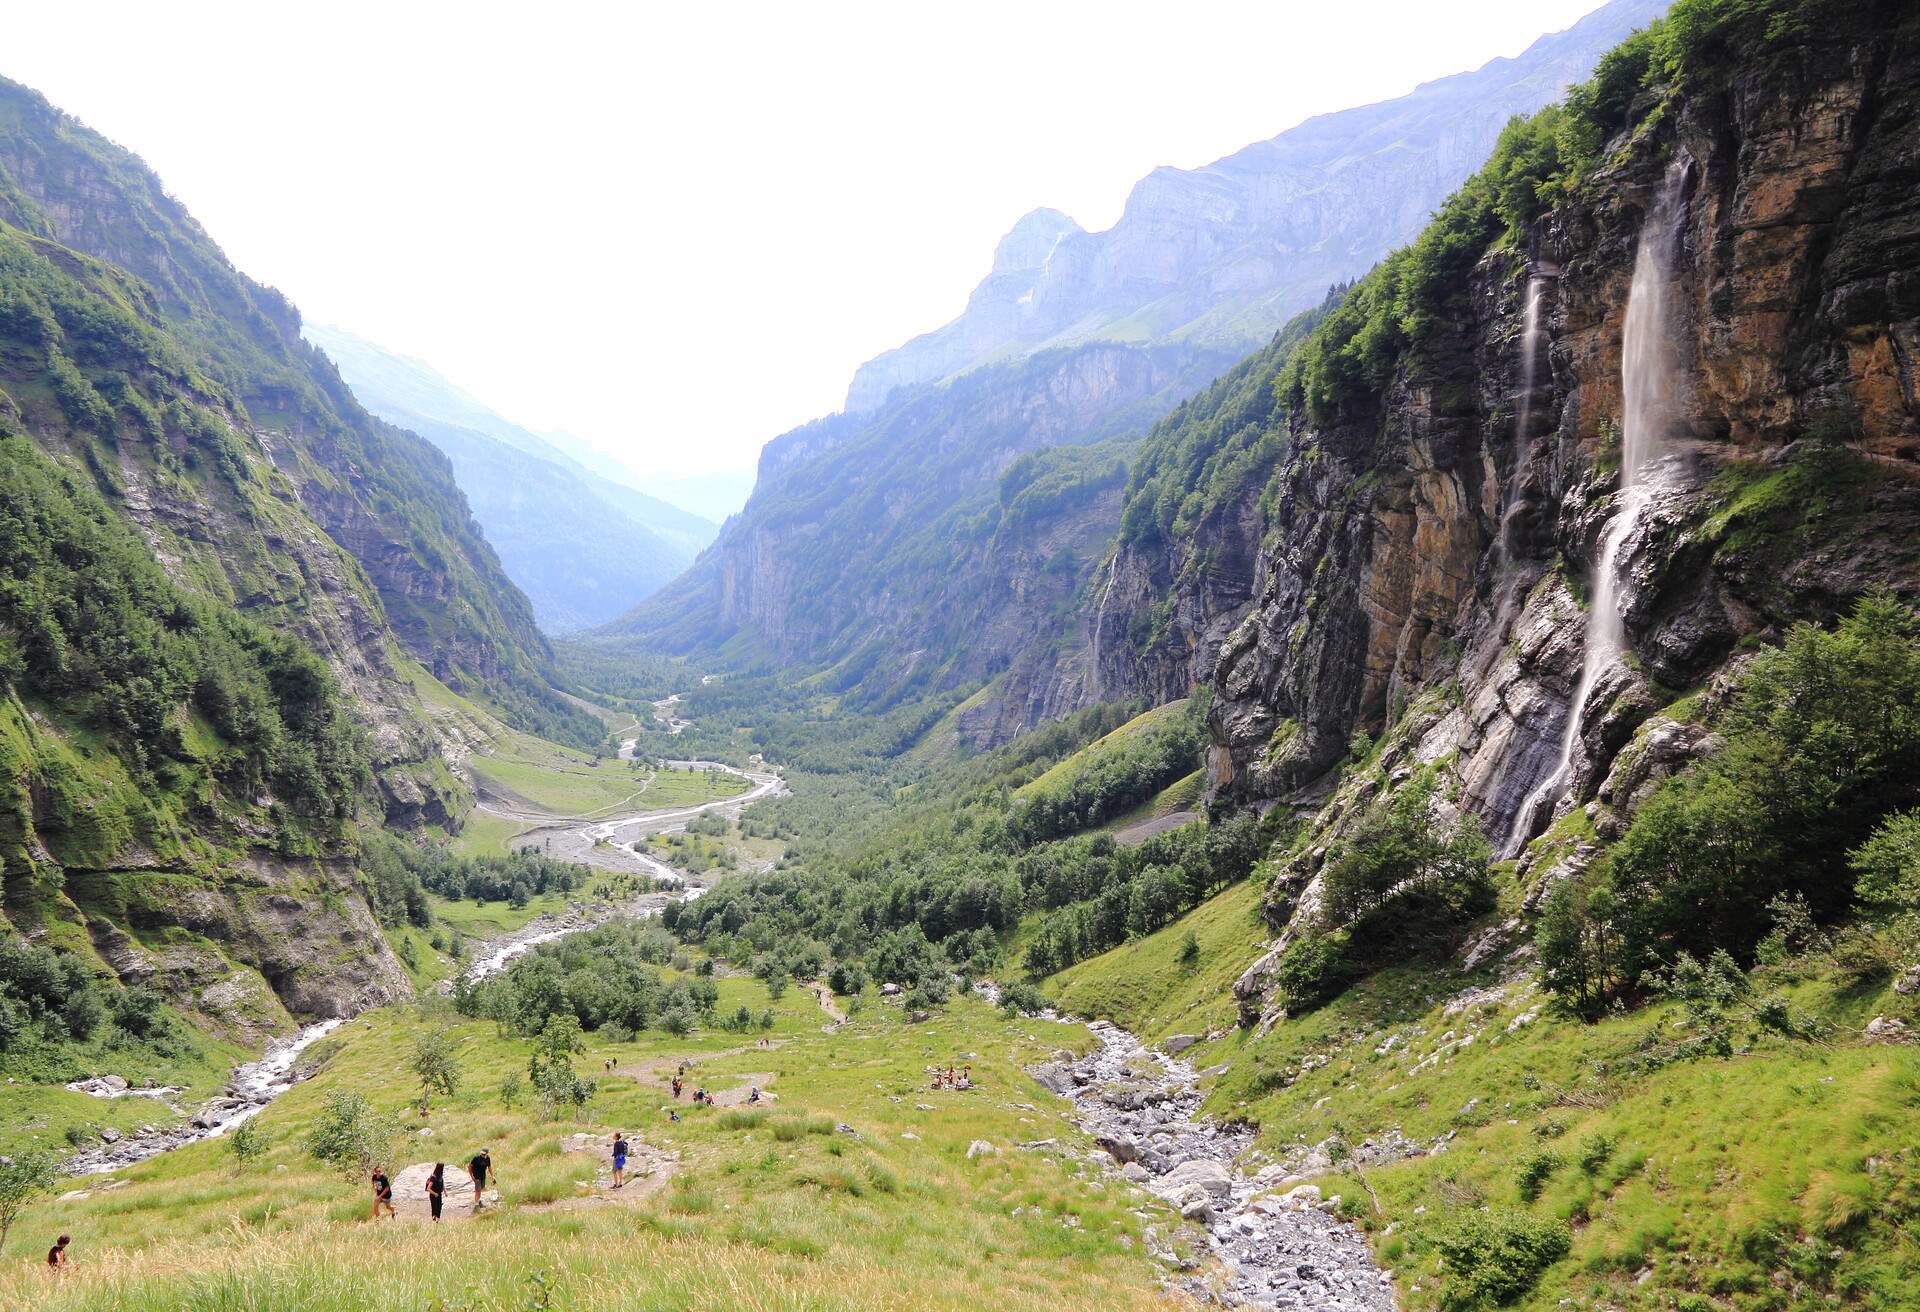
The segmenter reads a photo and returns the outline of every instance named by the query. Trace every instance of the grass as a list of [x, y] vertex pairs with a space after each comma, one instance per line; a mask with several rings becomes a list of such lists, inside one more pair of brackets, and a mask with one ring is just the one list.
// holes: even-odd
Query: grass
[[493, 901], [478, 903], [468, 900], [450, 900], [431, 893], [428, 897], [432, 918], [467, 937], [489, 939], [517, 930], [542, 915], [563, 913], [570, 900], [578, 900], [584, 893], [537, 893], [521, 908], [513, 908], [507, 902]]
[[1192, 810], [1198, 803], [1204, 792], [1206, 777], [1203, 768], [1174, 782], [1143, 804], [1101, 826], [1093, 832], [1115, 833], [1143, 821]]
[[[1686, 1035], [1674, 1006], [1661, 1003], [1590, 1025], [1557, 1015], [1527, 976], [1505, 984], [1435, 964], [1401, 965], [1360, 983], [1322, 1009], [1282, 1021], [1263, 1036], [1235, 1027], [1184, 1055], [1199, 1067], [1227, 1066], [1208, 1092], [1208, 1111], [1258, 1125], [1258, 1151], [1272, 1161], [1337, 1134], [1350, 1143], [1396, 1131], [1440, 1151], [1365, 1172], [1383, 1211], [1372, 1217], [1359, 1181], [1347, 1174], [1320, 1181], [1368, 1226], [1410, 1312], [1444, 1308], [1450, 1281], [1439, 1246], [1461, 1209], [1499, 1208], [1568, 1225], [1573, 1245], [1516, 1304], [1528, 1308], [1688, 1309], [1902, 1308], [1920, 1306], [1920, 1052], [1862, 1041], [1862, 1026], [1876, 1014], [1915, 1016], [1915, 1006], [1882, 984], [1850, 985], [1822, 958], [1761, 970], [1755, 987], [1781, 991], [1795, 1010], [1822, 1016], [1833, 1026], [1829, 1042], [1778, 1039], [1750, 1024], [1735, 1033], [1736, 1055], [1660, 1063], [1645, 1054]], [[1046, 989], [1075, 1011], [1112, 1016], [1146, 1034], [1201, 1033], [1231, 1017], [1225, 988], [1261, 949], [1253, 883], [1231, 889], [1162, 932], [1075, 966], [1048, 981]], [[1201, 948], [1197, 965], [1178, 959], [1189, 931]]]
[[469, 813], [460, 831], [449, 846], [454, 853], [463, 856], [498, 856], [507, 854], [509, 840], [533, 827], [528, 823], [476, 810]]
[[[975, 999], [962, 1000], [926, 1025], [906, 1025], [896, 1007], [868, 1005], [835, 1034], [821, 1033], [819, 1008], [796, 988], [777, 1002], [772, 1051], [727, 1033], [594, 1045], [578, 1064], [603, 1082], [583, 1121], [541, 1122], [524, 1106], [504, 1111], [492, 1091], [498, 1073], [524, 1067], [529, 1046], [479, 1022], [456, 1027], [466, 1084], [430, 1118], [434, 1136], [395, 1152], [394, 1162], [464, 1158], [481, 1142], [493, 1146], [505, 1205], [434, 1232], [421, 1222], [367, 1223], [363, 1185], [330, 1174], [305, 1157], [300, 1140], [329, 1089], [355, 1089], [400, 1112], [413, 1092], [392, 1074], [422, 1018], [411, 1009], [383, 1008], [342, 1029], [343, 1048], [322, 1073], [275, 1102], [258, 1120], [271, 1144], [265, 1157], [241, 1176], [217, 1143], [199, 1144], [126, 1171], [127, 1187], [30, 1209], [0, 1267], [0, 1305], [49, 1309], [358, 1308], [1044, 1308], [1060, 1312], [1169, 1307], [1142, 1244], [1135, 1196], [1110, 1188], [1068, 1153], [1018, 1151], [1015, 1142], [1049, 1137], [1086, 1147], [1020, 1068], [1056, 1048], [1090, 1042], [1079, 1027], [1004, 1018]], [[599, 1154], [561, 1152], [566, 1135], [615, 1128], [682, 1157], [672, 1186], [639, 1204], [580, 1211], [538, 1209], [584, 1192]], [[656, 1084], [603, 1073], [605, 1057], [623, 1068], [693, 1056], [708, 1084], [768, 1071], [777, 1101], [762, 1114], [682, 1110], [676, 1125]], [[983, 1090], [967, 1094], [926, 1090], [925, 1066], [970, 1059]], [[39, 1265], [42, 1234], [72, 1233], [76, 1265], [67, 1278], [51, 1282]], [[758, 980], [724, 979], [722, 1005], [768, 1005]], [[965, 1155], [972, 1139], [992, 1141], [1000, 1151], [976, 1162]]]
[[[1204, 1034], [1234, 1024], [1235, 1005], [1230, 986], [1258, 954], [1260, 886], [1246, 879], [1156, 933], [1081, 962], [1050, 978], [1046, 990], [1062, 1007], [1075, 1014], [1108, 1017], [1150, 1040], [1174, 1033]], [[1190, 963], [1181, 959], [1189, 933], [1199, 947], [1198, 959]]]
[[1148, 710], [1084, 748], [1063, 759], [1039, 776], [1015, 791], [1015, 798], [1024, 798], [1065, 791], [1085, 772], [1112, 757], [1125, 755], [1136, 738], [1161, 724], [1178, 718], [1186, 712], [1187, 699], [1181, 698]]

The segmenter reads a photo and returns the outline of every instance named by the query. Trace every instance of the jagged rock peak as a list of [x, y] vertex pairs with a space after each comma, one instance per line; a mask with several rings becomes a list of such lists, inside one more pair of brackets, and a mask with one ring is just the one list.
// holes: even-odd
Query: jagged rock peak
[[993, 275], [1042, 270], [1062, 237], [1084, 231], [1073, 219], [1057, 210], [1041, 207], [1023, 216], [997, 244], [992, 269]]

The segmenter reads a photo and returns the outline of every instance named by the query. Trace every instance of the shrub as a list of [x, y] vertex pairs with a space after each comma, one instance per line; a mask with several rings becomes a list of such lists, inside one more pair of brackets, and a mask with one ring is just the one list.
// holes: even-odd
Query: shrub
[[1532, 1202], [1538, 1198], [1548, 1180], [1564, 1163], [1559, 1153], [1549, 1149], [1542, 1148], [1524, 1155], [1516, 1168], [1516, 1184], [1519, 1195], [1523, 1201]]
[[1002, 986], [1000, 992], [1002, 1010], [1010, 1017], [1015, 1014], [1034, 1015], [1043, 1011], [1050, 1005], [1047, 998], [1032, 984], [1026, 981], [1016, 981]]
[[1298, 1009], [1314, 1007], [1332, 997], [1352, 978], [1352, 970], [1346, 956], [1345, 939], [1342, 935], [1312, 933], [1301, 937], [1284, 952], [1275, 968], [1275, 981], [1289, 1006]]
[[360, 1094], [335, 1090], [329, 1093], [307, 1141], [309, 1155], [353, 1180], [368, 1176], [375, 1166], [386, 1161], [399, 1128], [392, 1114], [379, 1112]]
[[1887, 592], [1865, 595], [1832, 632], [1801, 624], [1779, 648], [1755, 659], [1721, 728], [1724, 745], [1714, 756], [1662, 784], [1636, 814], [1626, 834], [1590, 873], [1590, 892], [1557, 895], [1543, 920], [1542, 959], [1549, 987], [1582, 1009], [1591, 1010], [1599, 998], [1644, 987], [1661, 965], [1684, 951], [1702, 959], [1718, 951], [1750, 961], [1782, 915], [1782, 897], [1804, 906], [1806, 921], [1829, 925], [1857, 907], [1900, 897], [1899, 860], [1913, 833], [1902, 813], [1920, 799], [1920, 616]]
[[233, 1129], [226, 1137], [226, 1146], [235, 1163], [236, 1171], [244, 1171], [265, 1154], [269, 1146], [268, 1138], [259, 1128], [253, 1119], [249, 1118]]
[[1442, 1296], [1443, 1307], [1455, 1312], [1512, 1302], [1534, 1286], [1542, 1272], [1569, 1253], [1573, 1236], [1565, 1223], [1513, 1209], [1464, 1212], [1435, 1234], [1434, 1243], [1451, 1278]]

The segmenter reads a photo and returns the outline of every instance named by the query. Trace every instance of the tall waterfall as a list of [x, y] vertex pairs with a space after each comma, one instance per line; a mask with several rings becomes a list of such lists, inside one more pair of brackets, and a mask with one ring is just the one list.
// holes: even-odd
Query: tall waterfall
[[1668, 323], [1669, 255], [1684, 212], [1680, 201], [1687, 167], [1678, 158], [1669, 168], [1655, 204], [1641, 226], [1623, 329], [1621, 468], [1613, 512], [1603, 529], [1591, 574], [1582, 671], [1567, 713], [1556, 767], [1523, 802], [1506, 856], [1517, 857], [1535, 831], [1541, 808], [1558, 803], [1570, 785], [1573, 754], [1580, 739], [1585, 706], [1595, 686], [1625, 649], [1619, 590], [1619, 555], [1664, 474], [1678, 375]]

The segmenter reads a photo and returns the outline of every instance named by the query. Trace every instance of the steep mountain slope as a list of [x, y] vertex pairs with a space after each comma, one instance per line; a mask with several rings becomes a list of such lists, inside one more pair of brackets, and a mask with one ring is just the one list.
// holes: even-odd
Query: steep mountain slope
[[509, 576], [525, 591], [543, 630], [561, 635], [614, 618], [682, 571], [712, 538], [717, 526], [590, 471], [544, 439], [498, 417], [423, 363], [395, 355], [336, 329], [306, 324], [304, 335], [333, 358], [359, 401], [380, 417], [426, 438], [450, 459], [458, 484]]
[[[1325, 924], [1325, 872], [1408, 786], [1429, 789], [1435, 813], [1475, 815], [1497, 852], [1521, 856], [1516, 878], [1529, 907], [1619, 837], [1660, 781], [1715, 747], [1714, 723], [1749, 652], [1804, 620], [1827, 625], [1875, 585], [1920, 594], [1920, 416], [1909, 350], [1917, 311], [1908, 286], [1920, 247], [1912, 125], [1920, 115], [1920, 30], [1899, 6], [1777, 6], [1744, 20], [1727, 7], [1692, 4], [1653, 41], [1626, 45], [1568, 107], [1509, 130], [1493, 160], [1416, 244], [1365, 280], [1290, 357], [1261, 364], [1271, 395], [1249, 417], [1271, 454], [1248, 481], [1190, 521], [1130, 505], [1115, 608], [1149, 642], [1099, 653], [1108, 687], [1157, 694], [1195, 679], [1212, 684], [1210, 787], [1242, 802], [1317, 806], [1339, 782], [1308, 843], [1277, 859], [1266, 911], [1282, 937], [1239, 989], [1251, 1008], [1285, 1006], [1275, 973], [1289, 947]], [[1233, 403], [1227, 382], [1193, 416]]]
[[1615, 0], [1562, 33], [1542, 37], [1515, 59], [1495, 59], [1477, 71], [1431, 81], [1400, 99], [1321, 116], [1196, 171], [1161, 167], [1135, 186], [1120, 220], [1106, 232], [1087, 233], [1058, 211], [1040, 209], [1020, 220], [996, 249], [992, 269], [957, 320], [874, 359], [859, 370], [848, 392], [848, 412], [878, 407], [893, 389], [949, 378], [986, 361], [1090, 340], [1185, 341], [1239, 355], [1256, 348], [1296, 313], [1317, 302], [1328, 285], [1354, 277], [1418, 232], [1439, 202], [1485, 158], [1508, 116], [1533, 112], [1589, 73], [1600, 54], [1666, 8], [1662, 0]]
[[[1364, 272], [1478, 161], [1514, 108], [1543, 104], [1655, 7], [1649, 0], [1617, 0], [1569, 32], [1539, 41], [1524, 57], [1424, 87], [1410, 98], [1315, 121], [1199, 174], [1156, 173], [1112, 232], [1091, 238], [1051, 210], [1028, 215], [1004, 241], [967, 317], [862, 369], [845, 411], [770, 443], [754, 497], [693, 571], [600, 635], [607, 642], [818, 673], [872, 701], [988, 679], [993, 685], [959, 711], [951, 726], [966, 745], [987, 746], [1104, 695], [1131, 696], [1144, 683], [1105, 670], [1117, 632], [1154, 630], [1129, 615], [1119, 631], [1103, 619], [1113, 597], [1125, 612], [1139, 610], [1134, 562], [1101, 561], [1097, 544], [1116, 530], [1116, 497], [1090, 499], [1070, 531], [1097, 568], [1071, 580], [1056, 557], [1043, 605], [1034, 605], [1016, 571], [1005, 585], [969, 545], [941, 559], [932, 528], [968, 537], [1000, 469], [1020, 451], [1144, 427], [1336, 282]], [[998, 413], [992, 451], [961, 414], [1019, 388], [1019, 408]], [[1171, 672], [1151, 688], [1162, 699], [1182, 695], [1191, 681]], [[1245, 574], [1250, 546], [1206, 568]], [[1223, 485], [1246, 470], [1238, 464], [1208, 474]], [[1260, 279], [1226, 271], [1260, 266]], [[1164, 570], [1150, 584], [1166, 599]]]
[[597, 635], [595, 641], [658, 650], [722, 653], [732, 660], [827, 670], [833, 687], [859, 689], [871, 704], [978, 681], [1059, 631], [1117, 512], [1122, 478], [1119, 451], [1060, 453], [1038, 464], [1020, 462], [1049, 447], [1077, 446], [1137, 429], [1216, 371], [1222, 358], [1184, 346], [1150, 349], [1101, 344], [978, 371], [947, 386], [903, 393], [875, 414], [833, 416], [784, 435], [764, 448], [754, 498], [688, 574]]
[[237, 272], [145, 167], [22, 87], [0, 83], [0, 426], [7, 471], [0, 493], [0, 799], [6, 925], [71, 953], [101, 974], [149, 985], [183, 1010], [242, 1036], [407, 995], [410, 986], [371, 913], [359, 872], [355, 821], [455, 828], [472, 802], [414, 688], [414, 660], [521, 716], [597, 743], [601, 728], [545, 686], [546, 644], [467, 513], [445, 459], [419, 439], [367, 416], [320, 355], [300, 340], [293, 307]]
[[[174, 340], [249, 442], [269, 457], [311, 519], [353, 557], [375, 588], [387, 622], [412, 656], [453, 687], [487, 694], [511, 714], [550, 733], [596, 742], [598, 727], [550, 690], [542, 673], [551, 656], [523, 597], [502, 574], [494, 554], [470, 518], [445, 459], [419, 439], [367, 416], [326, 361], [300, 338], [297, 311], [281, 296], [235, 271], [215, 244], [140, 162], [14, 83], [0, 88], [0, 218], [57, 267], [74, 267], [62, 250], [104, 262], [139, 279], [137, 317]], [[231, 523], [205, 524], [184, 535], [206, 544], [241, 601], [267, 590], [235, 551], [220, 547], [256, 538]], [[94, 430], [121, 422], [121, 384], [110, 384]], [[211, 509], [167, 502], [147, 521], [150, 527], [169, 514], [194, 518]], [[136, 408], [144, 433], [164, 433], [164, 402], [159, 420]], [[89, 408], [69, 399], [67, 426], [79, 425]], [[362, 624], [362, 648], [379, 624]], [[48, 444], [68, 439], [52, 431]]]

